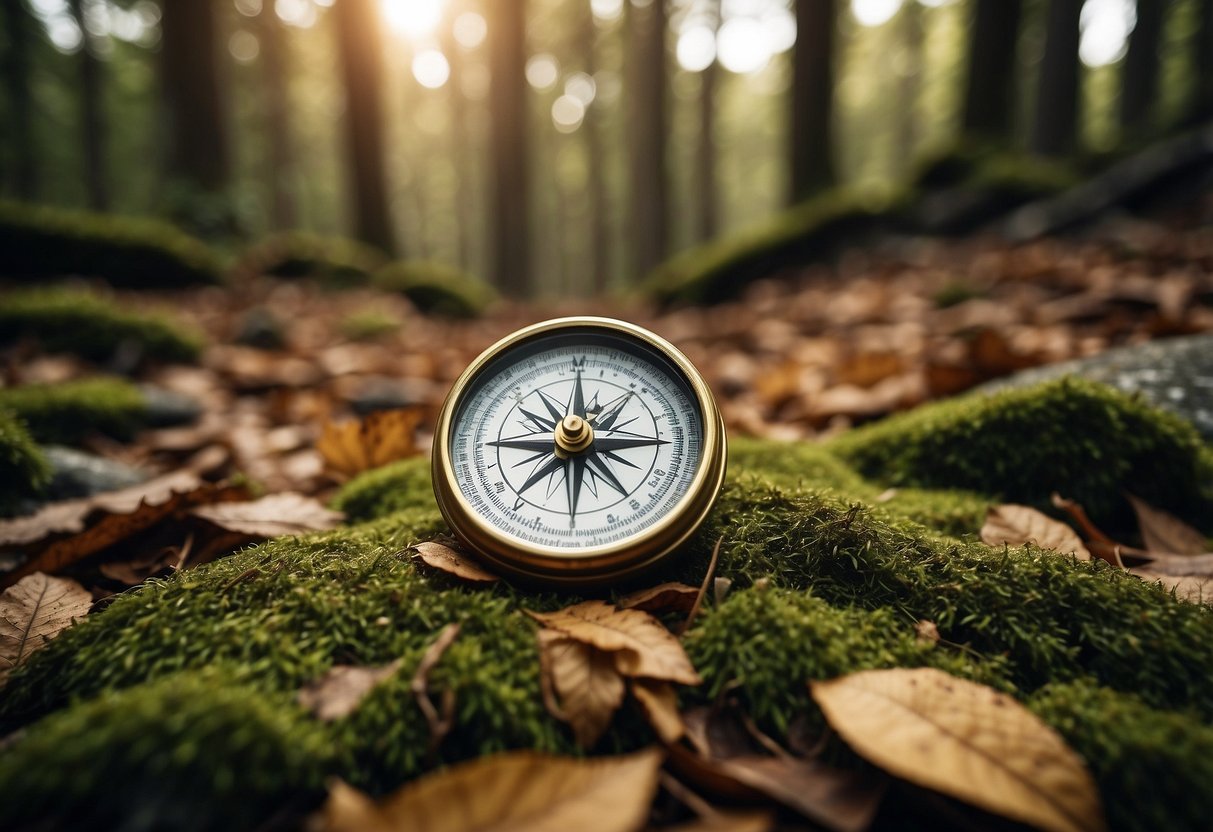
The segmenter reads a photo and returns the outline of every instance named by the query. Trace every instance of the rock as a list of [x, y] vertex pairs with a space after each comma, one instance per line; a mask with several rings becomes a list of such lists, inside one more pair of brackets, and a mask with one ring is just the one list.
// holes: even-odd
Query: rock
[[1189, 420], [1206, 440], [1213, 441], [1213, 335], [1197, 335], [1160, 340], [1141, 345], [1119, 348], [1088, 358], [1030, 369], [983, 385], [977, 391], [991, 392], [1012, 387], [1022, 387], [1066, 375], [1074, 375], [1107, 384], [1127, 393], [1140, 393], [1147, 401]]
[[285, 327], [281, 320], [267, 308], [259, 306], [249, 310], [240, 321], [234, 340], [238, 344], [266, 350], [275, 350], [283, 348], [286, 344]]
[[171, 427], [192, 424], [200, 418], [204, 411], [203, 406], [193, 398], [184, 394], [151, 385], [143, 384], [138, 387], [144, 399], [146, 408], [144, 420], [148, 427]]
[[117, 490], [140, 483], [148, 479], [147, 474], [126, 464], [63, 446], [46, 446], [43, 451], [52, 468], [52, 478], [43, 496], [48, 502], [86, 497], [104, 492]]
[[360, 381], [348, 396], [349, 404], [358, 415], [363, 416], [375, 411], [401, 408], [424, 405], [433, 400], [433, 393], [434, 382], [426, 379], [401, 379], [386, 377], [369, 377]]

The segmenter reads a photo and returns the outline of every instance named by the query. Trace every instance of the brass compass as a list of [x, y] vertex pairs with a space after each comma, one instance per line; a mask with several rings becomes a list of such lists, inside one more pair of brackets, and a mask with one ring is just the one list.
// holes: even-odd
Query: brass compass
[[432, 479], [438, 504], [453, 532], [493, 568], [525, 578], [564, 584], [599, 584], [644, 569], [674, 550], [700, 526], [720, 491], [728, 455], [723, 422], [710, 389], [694, 366], [670, 343], [639, 326], [602, 317], [557, 318], [521, 329], [485, 350], [459, 377], [440, 411], [434, 442]]

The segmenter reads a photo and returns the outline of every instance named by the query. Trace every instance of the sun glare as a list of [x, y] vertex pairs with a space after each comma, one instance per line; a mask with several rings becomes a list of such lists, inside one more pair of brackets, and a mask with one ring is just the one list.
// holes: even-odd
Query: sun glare
[[405, 36], [416, 38], [428, 36], [438, 28], [444, 11], [445, 0], [381, 0], [381, 6], [384, 19], [391, 29]]

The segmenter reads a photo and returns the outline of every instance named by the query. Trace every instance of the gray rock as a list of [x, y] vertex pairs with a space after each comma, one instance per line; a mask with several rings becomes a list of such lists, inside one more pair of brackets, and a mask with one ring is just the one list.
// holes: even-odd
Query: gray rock
[[275, 314], [265, 307], [257, 306], [248, 310], [241, 319], [234, 339], [236, 343], [264, 350], [275, 350], [282, 349], [286, 343], [285, 325]]
[[191, 424], [200, 418], [204, 410], [203, 406], [193, 398], [184, 394], [151, 385], [143, 384], [139, 388], [144, 398], [146, 407], [144, 419], [148, 427], [171, 427]]
[[146, 481], [149, 475], [126, 464], [67, 447], [48, 446], [43, 449], [46, 457], [52, 468], [52, 479], [42, 498], [48, 501], [54, 501], [86, 497], [105, 492], [118, 490]]
[[367, 377], [357, 388], [349, 398], [350, 407], [358, 414], [364, 416], [374, 411], [394, 409], [426, 404], [433, 400], [435, 383], [426, 379], [402, 379], [386, 377]]
[[1197, 335], [1160, 340], [1141, 345], [1115, 349], [1089, 358], [1035, 368], [982, 385], [977, 391], [991, 392], [1012, 387], [1021, 387], [1069, 374], [1107, 384], [1128, 393], [1140, 393], [1148, 402], [1188, 419], [1207, 440], [1213, 441], [1213, 335]]

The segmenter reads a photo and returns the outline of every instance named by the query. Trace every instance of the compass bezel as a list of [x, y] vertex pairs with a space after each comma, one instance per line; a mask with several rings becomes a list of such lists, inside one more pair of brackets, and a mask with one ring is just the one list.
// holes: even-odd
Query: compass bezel
[[[478, 356], [455, 381], [440, 410], [432, 450], [432, 476], [435, 496], [442, 515], [455, 535], [493, 568], [519, 578], [546, 583], [585, 585], [621, 578], [643, 571], [672, 552], [697, 530], [713, 506], [722, 486], [727, 462], [727, 442], [722, 418], [709, 386], [691, 362], [672, 343], [633, 323], [602, 317], [580, 316], [554, 319], [527, 326], [499, 340]], [[621, 337], [657, 353], [678, 372], [694, 396], [701, 418], [701, 459], [684, 496], [654, 525], [626, 539], [609, 545], [557, 553], [539, 551], [497, 529], [473, 511], [460, 489], [451, 455], [451, 434], [459, 408], [481, 374], [508, 352], [553, 335], [578, 330]]]

